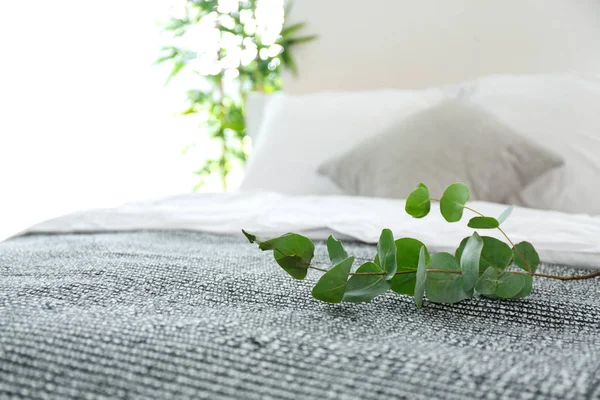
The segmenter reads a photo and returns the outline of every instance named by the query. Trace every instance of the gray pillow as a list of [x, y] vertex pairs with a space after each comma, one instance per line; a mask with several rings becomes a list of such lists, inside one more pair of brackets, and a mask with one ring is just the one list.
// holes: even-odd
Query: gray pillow
[[453, 100], [444, 102], [399, 121], [379, 135], [364, 141], [348, 152], [329, 160], [318, 168], [319, 173], [328, 177], [348, 194], [366, 196], [404, 198], [421, 182], [426, 183], [433, 197], [440, 196], [449, 184], [460, 181], [466, 183], [471, 191], [471, 199], [475, 199], [501, 203], [519, 192], [546, 172], [563, 164], [562, 158], [522, 136], [487, 112], [461, 100]]

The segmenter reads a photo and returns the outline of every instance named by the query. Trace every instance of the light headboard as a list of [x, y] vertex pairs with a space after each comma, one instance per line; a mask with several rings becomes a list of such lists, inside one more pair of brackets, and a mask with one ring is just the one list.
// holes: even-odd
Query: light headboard
[[297, 47], [294, 51], [300, 74], [295, 78], [288, 73], [284, 75], [285, 92], [295, 94], [326, 90], [363, 90], [383, 88], [415, 89], [459, 82], [491, 74], [521, 74], [567, 72], [587, 72], [598, 73], [600, 69], [600, 1], [595, 0], [369, 0], [295, 0], [289, 17], [291, 23], [298, 21], [308, 22], [302, 34], [319, 34], [318, 40]]

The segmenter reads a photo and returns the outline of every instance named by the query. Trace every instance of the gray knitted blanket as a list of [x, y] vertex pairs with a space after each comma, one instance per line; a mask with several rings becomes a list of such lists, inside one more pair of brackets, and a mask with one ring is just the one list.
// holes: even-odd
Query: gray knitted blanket
[[[538, 279], [532, 297], [517, 301], [492, 301], [478, 297], [453, 306], [426, 303], [422, 310], [415, 309], [412, 298], [389, 293], [368, 304], [325, 304], [312, 299], [309, 288], [319, 275], [311, 272], [306, 281], [294, 281], [273, 262], [270, 254], [261, 252], [242, 238], [185, 232], [137, 232], [76, 235], [41, 235], [21, 237], [0, 244], [0, 398], [127, 398], [274, 399], [507, 398], [600, 399], [600, 280], [566, 282]], [[375, 254], [374, 246], [355, 243], [346, 245], [349, 252], [367, 260]], [[562, 274], [582, 272], [544, 265], [540, 271]], [[323, 244], [317, 246], [317, 263], [329, 264]]]

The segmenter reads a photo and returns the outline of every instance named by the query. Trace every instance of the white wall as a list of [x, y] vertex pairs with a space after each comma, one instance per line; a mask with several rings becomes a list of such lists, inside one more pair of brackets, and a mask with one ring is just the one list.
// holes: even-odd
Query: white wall
[[202, 136], [196, 123], [174, 115], [184, 107], [186, 83], [163, 87], [169, 68], [152, 65], [159, 53], [160, 39], [156, 21], [165, 18], [173, 1], [155, 0], [108, 0], [97, 2], [74, 0], [0, 1], [0, 239], [40, 221], [79, 209], [114, 206], [128, 201], [189, 191], [197, 181], [191, 172], [200, 165], [201, 159], [186, 159], [180, 154], [184, 146]]
[[511, 73], [518, 74], [573, 71], [600, 72], [600, 0], [301, 0], [295, 1], [289, 20], [294, 21], [307, 21], [309, 26], [302, 33], [319, 34], [320, 38], [297, 49], [295, 53], [299, 68], [299, 78], [285, 77], [285, 90], [289, 93], [300, 93], [324, 90], [357, 90], [389, 87], [400, 88], [419, 88], [457, 82], [492, 73]]

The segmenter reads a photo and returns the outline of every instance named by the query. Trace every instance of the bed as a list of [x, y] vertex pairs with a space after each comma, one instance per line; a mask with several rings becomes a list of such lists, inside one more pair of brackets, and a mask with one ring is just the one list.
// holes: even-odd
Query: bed
[[[310, 297], [310, 286], [319, 276], [311, 272], [306, 281], [294, 281], [274, 263], [271, 255], [259, 251], [241, 235], [241, 228], [266, 236], [294, 230], [316, 239], [316, 266], [329, 263], [322, 239], [332, 233], [343, 240], [349, 252], [361, 260], [371, 260], [375, 251], [374, 242], [382, 225], [391, 228], [398, 238], [409, 232], [429, 244], [433, 251], [449, 250], [468, 229], [457, 224], [448, 224], [433, 214], [429, 220], [415, 220], [402, 214], [403, 200], [341, 196], [293, 196], [261, 192], [205, 195], [195, 194], [73, 214], [39, 224], [0, 245], [0, 398], [278, 398], [285, 399], [314, 398], [360, 399], [371, 398], [477, 398], [519, 398], [600, 399], [600, 279], [568, 282], [538, 279], [532, 296], [522, 300], [496, 301], [478, 297], [453, 305], [426, 303], [423, 309], [415, 309], [412, 297], [389, 293], [363, 304], [325, 304]], [[583, 274], [600, 267], [600, 218], [582, 215], [571, 217], [565, 213], [517, 208], [505, 228], [517, 239], [528, 236], [547, 263], [538, 271], [562, 275]], [[505, 206], [498, 204], [476, 201], [472, 206], [492, 215]]]
[[295, 231], [316, 241], [315, 267], [329, 267], [325, 240], [330, 234], [341, 240], [359, 264], [373, 259], [381, 230], [388, 227], [396, 238], [412, 237], [424, 242], [432, 252], [454, 252], [463, 238], [472, 234], [465, 221], [448, 224], [436, 209], [422, 220], [405, 214], [405, 197], [419, 181], [429, 184], [435, 198], [453, 178], [468, 183], [473, 195], [468, 206], [488, 216], [501, 216], [509, 203], [518, 205], [502, 227], [515, 242], [533, 242], [542, 262], [538, 273], [566, 276], [591, 274], [600, 270], [600, 118], [600, 80], [596, 76], [491, 76], [460, 84], [414, 91], [323, 92], [306, 95], [280, 95], [263, 100], [248, 128], [255, 147], [239, 191], [231, 193], [190, 194], [133, 203], [114, 208], [82, 211], [40, 223], [0, 243], [0, 398], [55, 398], [358, 399], [409, 398], [600, 399], [600, 278], [568, 281], [537, 278], [531, 297], [515, 300], [492, 300], [479, 296], [454, 304], [436, 304], [426, 300], [422, 309], [415, 308], [413, 297], [388, 292], [367, 303], [323, 304], [309, 295], [320, 274], [312, 270], [305, 281], [295, 281], [274, 262], [271, 254], [261, 252], [242, 235], [242, 228], [264, 239]]

